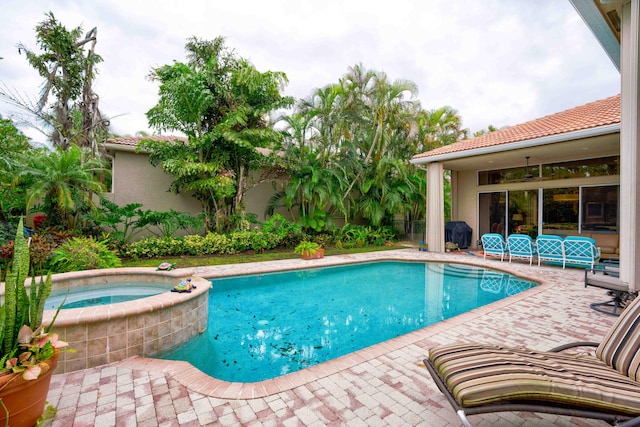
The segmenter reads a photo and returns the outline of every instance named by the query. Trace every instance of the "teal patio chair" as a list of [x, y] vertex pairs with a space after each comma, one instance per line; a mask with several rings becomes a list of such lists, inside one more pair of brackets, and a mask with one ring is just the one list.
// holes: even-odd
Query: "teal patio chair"
[[564, 243], [562, 237], [555, 235], [543, 235], [538, 236], [536, 240], [536, 247], [538, 259], [538, 266], [540, 266], [542, 261], [562, 264], [563, 269], [565, 266]]
[[596, 245], [595, 240], [591, 238], [582, 236], [568, 236], [564, 239], [565, 261], [565, 265], [571, 265], [586, 266], [593, 269], [595, 264], [600, 260], [600, 250]]
[[481, 238], [483, 248], [484, 258], [485, 260], [487, 256], [501, 257], [500, 258], [502, 262], [508, 253], [508, 248], [503, 236], [497, 233], [488, 233], [482, 235]]
[[514, 258], [529, 260], [529, 264], [531, 265], [536, 251], [533, 239], [529, 235], [523, 234], [512, 234], [508, 236], [507, 242], [509, 251], [509, 263]]

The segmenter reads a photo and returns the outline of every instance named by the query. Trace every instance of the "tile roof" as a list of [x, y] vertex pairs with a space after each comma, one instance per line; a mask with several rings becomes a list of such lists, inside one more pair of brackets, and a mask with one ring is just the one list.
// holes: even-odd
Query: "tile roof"
[[150, 135], [152, 136], [121, 137], [113, 138], [109, 138], [105, 141], [111, 144], [115, 144], [127, 146], [131, 146], [135, 147], [144, 139], [149, 139], [157, 141], [172, 141], [179, 140], [185, 142], [189, 141], [186, 137], [165, 135]]
[[[150, 136], [124, 137], [110, 138], [106, 139], [106, 143], [125, 146], [135, 147], [144, 139], [149, 139], [157, 141], [180, 141], [187, 142], [188, 138], [179, 136], [163, 135], [154, 135]], [[272, 153], [271, 149], [259, 147], [255, 147], [256, 151], [264, 156], [268, 156]], [[278, 151], [278, 155], [282, 156], [285, 154]]]
[[613, 124], [620, 123], [620, 94], [586, 104], [527, 122], [485, 134], [475, 138], [464, 140], [423, 153], [415, 155], [413, 159], [427, 158], [433, 156], [494, 146], [535, 139], [548, 136], [561, 134]]

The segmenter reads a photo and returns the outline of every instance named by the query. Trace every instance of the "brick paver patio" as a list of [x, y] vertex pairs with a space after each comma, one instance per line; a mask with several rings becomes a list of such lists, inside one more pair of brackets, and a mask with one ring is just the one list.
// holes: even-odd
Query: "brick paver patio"
[[[404, 260], [441, 260], [493, 267], [542, 282], [541, 286], [409, 334], [296, 373], [265, 382], [248, 384], [228, 383], [210, 378], [184, 362], [165, 361], [135, 357], [105, 366], [53, 376], [48, 400], [59, 411], [53, 426], [366, 426], [460, 426], [459, 419], [431, 380], [421, 361], [433, 345], [459, 341], [479, 341], [544, 349], [572, 341], [598, 341], [614, 321], [614, 317], [592, 311], [588, 303], [605, 299], [604, 290], [583, 287], [583, 270], [502, 262], [462, 253], [436, 254], [404, 249], [395, 251], [332, 257], [311, 261], [294, 260], [203, 268], [187, 272], [209, 277], [390, 258]], [[603, 422], [543, 414], [521, 413], [502, 413], [469, 417], [476, 426], [605, 426]]]

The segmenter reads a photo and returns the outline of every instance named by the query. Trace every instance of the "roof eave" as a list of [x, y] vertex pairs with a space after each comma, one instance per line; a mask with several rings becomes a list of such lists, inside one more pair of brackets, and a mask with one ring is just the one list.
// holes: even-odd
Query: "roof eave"
[[600, 43], [618, 71], [620, 71], [620, 63], [621, 53], [620, 42], [603, 13], [594, 0], [569, 0], [575, 9]]
[[410, 159], [411, 164], [421, 165], [438, 162], [447, 161], [475, 156], [490, 154], [540, 146], [562, 142], [588, 138], [598, 136], [616, 133], [620, 133], [620, 122], [608, 125], [575, 131], [573, 132], [547, 136], [533, 139], [491, 146], [454, 152], [437, 155]]
[[138, 145], [113, 144], [115, 143], [105, 143], [104, 146], [107, 151], [111, 151], [132, 152], [136, 152], [137, 146]]

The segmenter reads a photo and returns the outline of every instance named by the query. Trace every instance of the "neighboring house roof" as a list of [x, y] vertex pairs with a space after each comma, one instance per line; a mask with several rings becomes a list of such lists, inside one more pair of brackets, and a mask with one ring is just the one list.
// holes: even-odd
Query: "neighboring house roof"
[[185, 142], [189, 140], [185, 137], [178, 136], [156, 135], [149, 136], [125, 137], [109, 138], [105, 141], [109, 144], [122, 145], [124, 146], [135, 147], [144, 139], [148, 139], [156, 141], [172, 141], [179, 140]]
[[502, 145], [572, 132], [620, 123], [620, 94], [610, 97], [520, 124], [482, 135], [478, 137], [461, 141], [420, 154], [415, 155], [412, 159], [421, 159], [436, 156]]
[[[142, 140], [167, 141], [177, 141], [188, 142], [188, 137], [165, 135], [153, 135], [151, 136], [123, 137], [113, 138], [108, 138], [105, 143], [111, 148], [119, 147], [129, 151], [135, 148]], [[256, 151], [264, 156], [269, 156], [273, 151], [269, 149], [260, 147], [255, 147]], [[278, 152], [277, 155], [283, 155], [282, 153]]]

